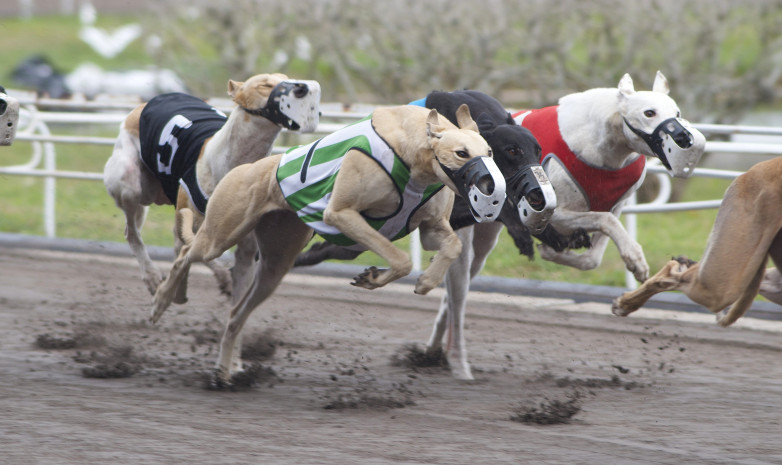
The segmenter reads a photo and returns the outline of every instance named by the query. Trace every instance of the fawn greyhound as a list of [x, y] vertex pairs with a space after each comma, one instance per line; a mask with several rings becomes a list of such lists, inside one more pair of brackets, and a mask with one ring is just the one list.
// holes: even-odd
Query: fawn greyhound
[[460, 254], [462, 247], [448, 220], [455, 192], [467, 198], [478, 221], [491, 221], [499, 214], [505, 199], [505, 181], [492, 159], [489, 144], [480, 136], [465, 104], [457, 112], [458, 128], [433, 110], [406, 105], [378, 109], [371, 116], [308, 145], [235, 168], [218, 184], [208, 204], [203, 224], [193, 237], [191, 210], [183, 209], [177, 214], [177, 225], [186, 241], [168, 276], [156, 290], [151, 320], [156, 322], [172, 301], [183, 271], [192, 262], [214, 259], [250, 232], [254, 232], [261, 256], [251, 287], [233, 307], [221, 342], [215, 382], [219, 386], [230, 384], [232, 372], [241, 370], [239, 335], [248, 315], [275, 290], [315, 231], [328, 240], [339, 245], [372, 250], [389, 263], [389, 269], [368, 268], [354, 279], [353, 285], [370, 289], [378, 288], [411, 272], [412, 265], [408, 255], [390, 242], [419, 227], [424, 248], [437, 251], [429, 267], [419, 276], [414, 291], [424, 295], [440, 283], [451, 262]]

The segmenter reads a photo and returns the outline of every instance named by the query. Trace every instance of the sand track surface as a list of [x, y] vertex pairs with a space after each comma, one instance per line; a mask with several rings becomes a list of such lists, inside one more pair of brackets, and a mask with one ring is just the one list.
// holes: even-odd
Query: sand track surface
[[683, 464], [782, 463], [782, 335], [773, 321], [748, 327], [717, 328], [711, 317], [699, 322], [675, 313], [642, 310], [628, 318], [612, 317], [607, 304], [578, 304], [564, 299], [515, 297], [499, 294], [471, 293], [467, 321], [468, 346], [476, 381], [456, 381], [441, 367], [410, 367], [406, 362], [428, 337], [442, 290], [423, 296], [414, 295], [412, 284], [398, 284], [374, 291], [353, 288], [346, 279], [291, 273], [276, 293], [250, 317], [245, 332], [247, 383], [230, 392], [212, 391], [204, 388], [217, 355], [217, 345], [229, 308], [211, 276], [198, 267], [190, 277], [190, 302], [172, 307], [157, 326], [147, 323], [150, 300], [134, 260], [95, 255], [0, 247], [0, 464], [231, 464], [240, 463], [307, 464]]

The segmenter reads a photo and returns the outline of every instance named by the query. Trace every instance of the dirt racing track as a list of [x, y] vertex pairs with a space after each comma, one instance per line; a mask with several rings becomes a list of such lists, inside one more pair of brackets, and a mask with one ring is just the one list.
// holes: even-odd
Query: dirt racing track
[[456, 381], [441, 367], [414, 367], [408, 363], [428, 337], [441, 293], [439, 289], [426, 296], [414, 296], [411, 284], [403, 283], [372, 291], [350, 287], [348, 279], [291, 273], [275, 295], [250, 317], [244, 337], [248, 382], [229, 392], [207, 390], [205, 381], [217, 355], [217, 342], [229, 308], [210, 275], [198, 267], [190, 278], [190, 302], [172, 307], [157, 326], [147, 323], [150, 298], [132, 258], [0, 246], [0, 464], [224, 464], [247, 463], [294, 464], [691, 464], [782, 464], [782, 324], [745, 317], [735, 328], [719, 329], [709, 315], [643, 309], [626, 319], [611, 316], [608, 304], [575, 303], [568, 299], [520, 297], [499, 293], [471, 293], [466, 331], [476, 382]]

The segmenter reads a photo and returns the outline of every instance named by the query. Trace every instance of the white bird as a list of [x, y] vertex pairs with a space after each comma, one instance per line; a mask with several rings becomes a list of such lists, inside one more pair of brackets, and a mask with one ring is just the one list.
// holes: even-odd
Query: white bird
[[79, 38], [92, 47], [97, 53], [106, 58], [112, 58], [126, 49], [128, 45], [139, 37], [142, 32], [142, 27], [138, 24], [134, 23], [119, 27], [112, 32], [109, 32], [104, 29], [91, 26], [83, 26], [80, 31]]

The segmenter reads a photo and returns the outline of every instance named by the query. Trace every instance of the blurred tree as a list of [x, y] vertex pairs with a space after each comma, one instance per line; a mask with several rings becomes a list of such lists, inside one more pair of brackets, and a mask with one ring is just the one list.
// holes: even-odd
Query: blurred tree
[[475, 88], [500, 97], [508, 107], [552, 105], [563, 94], [593, 87], [614, 87], [625, 72], [632, 74], [639, 89], [649, 89], [656, 70], [661, 69], [671, 83], [673, 97], [679, 102], [686, 117], [692, 121], [735, 122], [751, 107], [774, 103], [782, 71], [782, 2], [775, 0], [746, 0], [740, 3], [729, 0], [648, 0], [632, 2], [621, 0], [559, 0], [444, 0], [379, 2], [370, 0], [235, 0], [228, 2], [193, 0], [186, 4], [170, 3], [171, 11], [148, 25], [162, 36], [157, 60], [188, 78], [191, 87], [205, 93], [220, 93], [227, 77], [240, 79], [262, 71], [280, 71], [297, 77], [321, 80], [325, 100], [374, 103], [403, 103], [435, 89]]

